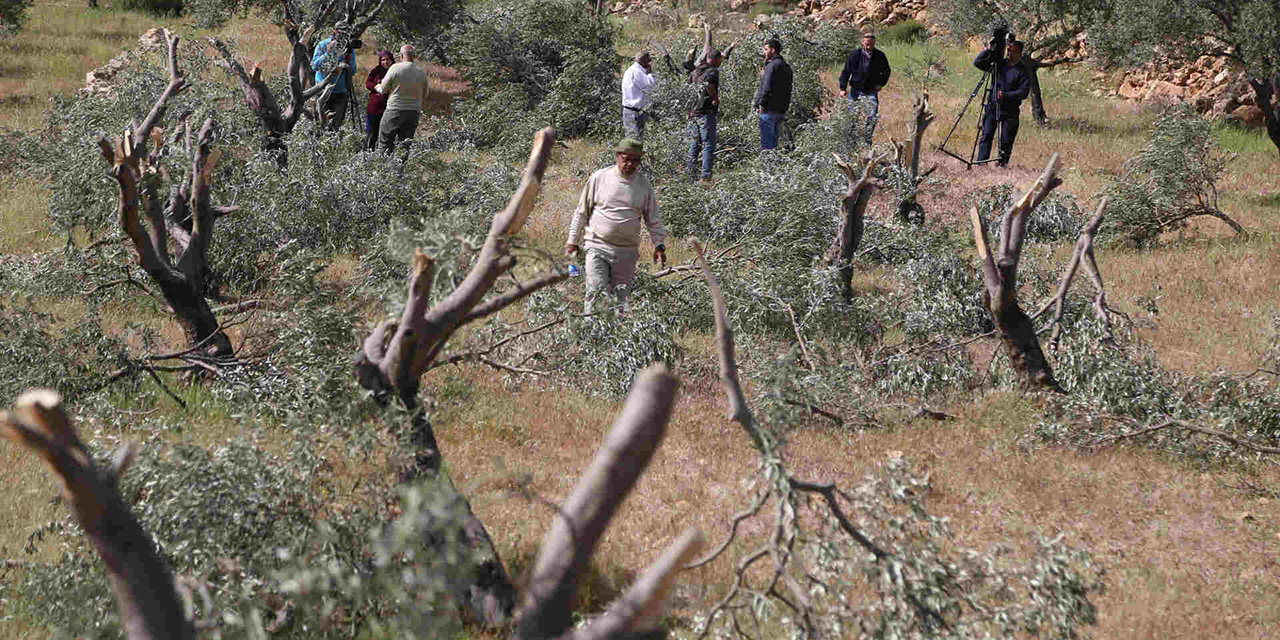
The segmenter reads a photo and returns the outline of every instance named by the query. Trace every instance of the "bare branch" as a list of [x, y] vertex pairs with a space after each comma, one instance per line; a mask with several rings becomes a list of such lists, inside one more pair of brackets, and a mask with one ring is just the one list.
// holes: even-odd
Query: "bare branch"
[[[104, 562], [120, 607], [122, 620], [130, 640], [194, 639], [196, 630], [182, 614], [183, 608], [173, 586], [173, 578], [156, 551], [153, 541], [137, 522], [116, 489], [117, 477], [109, 471], [97, 468], [61, 407], [61, 397], [54, 390], [27, 391], [17, 399], [14, 413], [0, 412], [0, 432], [9, 439], [41, 456], [61, 479], [68, 506], [92, 545]], [[116, 466], [124, 470], [130, 457], [127, 451]]]
[[161, 96], [156, 102], [140, 127], [133, 132], [133, 147], [143, 150], [138, 155], [145, 156], [146, 143], [153, 129], [163, 117], [169, 99], [189, 87], [188, 83], [182, 75], [177, 65], [177, 49], [180, 38], [166, 29], [164, 33], [166, 39], [168, 60], [169, 82]]
[[1118, 442], [1122, 440], [1150, 434], [1173, 427], [1181, 428], [1186, 430], [1211, 436], [1241, 447], [1263, 454], [1280, 454], [1280, 448], [1260, 445], [1225, 432], [1198, 426], [1179, 420], [1170, 420], [1155, 426], [1139, 430], [1135, 432], [1102, 438], [1094, 443], [1095, 446], [1100, 446], [1109, 442]]
[[622, 411], [591, 464], [564, 505], [564, 515], [555, 519], [545, 538], [521, 603], [516, 638], [527, 640], [557, 637], [571, 625], [571, 603], [580, 573], [584, 569], [609, 521], [644, 471], [662, 439], [674, 405], [678, 382], [662, 365], [653, 365], [638, 375]]
[[463, 320], [462, 324], [466, 324], [493, 314], [543, 288], [557, 284], [569, 278], [568, 272], [553, 272], [541, 276], [527, 283], [518, 283], [515, 288], [474, 307]]
[[709, 288], [715, 316], [715, 332], [721, 375], [729, 405], [728, 417], [744, 426], [755, 443], [760, 448], [763, 444], [755, 419], [747, 405], [738, 377], [736, 362], [734, 358], [734, 347], [732, 331], [728, 324], [725, 302], [717, 281], [706, 262], [702, 246], [697, 240], [692, 240], [702, 266], [704, 276]]

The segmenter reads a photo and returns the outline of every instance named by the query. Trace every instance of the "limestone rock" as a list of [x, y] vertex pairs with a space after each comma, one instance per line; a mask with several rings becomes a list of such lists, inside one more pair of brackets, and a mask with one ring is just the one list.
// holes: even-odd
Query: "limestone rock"
[[1259, 126], [1263, 124], [1264, 120], [1264, 116], [1263, 112], [1259, 107], [1252, 105], [1242, 105], [1231, 112], [1231, 118], [1249, 126]]

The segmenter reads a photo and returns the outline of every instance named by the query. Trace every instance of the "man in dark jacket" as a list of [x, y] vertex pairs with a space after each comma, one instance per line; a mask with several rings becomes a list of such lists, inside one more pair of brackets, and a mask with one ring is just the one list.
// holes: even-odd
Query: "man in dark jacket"
[[858, 110], [860, 103], [869, 106], [865, 139], [870, 143], [878, 117], [878, 93], [887, 83], [891, 74], [891, 69], [887, 58], [883, 52], [875, 47], [876, 36], [869, 32], [862, 35], [862, 47], [853, 51], [847, 59], [839, 79], [840, 93], [848, 99], [850, 112]]
[[793, 85], [793, 73], [791, 68], [781, 56], [782, 44], [777, 38], [770, 38], [763, 46], [762, 54], [765, 60], [765, 65], [761, 81], [754, 98], [753, 105], [759, 114], [762, 149], [776, 149], [779, 134], [789, 106]]
[[1030, 78], [1019, 63], [1022, 56], [1023, 42], [1011, 39], [1006, 46], [1007, 53], [1004, 58], [998, 57], [990, 45], [979, 54], [974, 61], [974, 66], [984, 71], [992, 71], [993, 80], [987, 102], [978, 149], [976, 162], [988, 161], [991, 151], [991, 145], [998, 125], [1000, 131], [998, 152], [996, 164], [1000, 167], [1007, 167], [1018, 130], [1020, 105], [1030, 92], [1031, 86]]

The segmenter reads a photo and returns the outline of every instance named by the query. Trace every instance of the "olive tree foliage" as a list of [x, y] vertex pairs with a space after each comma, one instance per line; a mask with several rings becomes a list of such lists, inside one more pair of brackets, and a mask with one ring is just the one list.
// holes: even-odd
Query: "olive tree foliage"
[[[462, 0], [387, 0], [377, 19], [369, 29], [369, 33], [387, 48], [394, 48], [403, 43], [413, 44], [420, 50], [441, 53], [445, 35], [456, 20], [460, 19], [463, 6]], [[303, 24], [315, 22], [326, 27], [341, 16], [342, 0], [288, 0], [289, 16], [285, 17], [281, 0], [184, 0], [183, 10], [200, 27], [218, 27], [234, 16], [258, 13], [278, 24], [290, 20]], [[323, 38], [329, 32], [321, 30], [318, 35]]]
[[32, 0], [0, 0], [0, 37], [10, 36], [20, 30], [26, 19], [26, 11], [32, 5]]
[[1184, 229], [1191, 218], [1202, 216], [1217, 218], [1239, 234], [1244, 233], [1244, 228], [1219, 208], [1217, 184], [1234, 156], [1221, 151], [1210, 122], [1187, 105], [1181, 104], [1166, 109], [1153, 123], [1148, 142], [1137, 154], [1126, 162], [1123, 172], [1104, 190], [1108, 200], [1107, 216], [1113, 221], [1107, 234], [1138, 246], [1148, 246], [1157, 242], [1163, 233]]
[[513, 149], [511, 157], [518, 157], [536, 129], [551, 124], [564, 136], [575, 137], [594, 133], [612, 137], [617, 107], [618, 57], [614, 48], [619, 30], [607, 18], [596, 14], [587, 4], [570, 0], [549, 0], [544, 2], [488, 3], [471, 8], [470, 19], [456, 21], [451, 36], [451, 62], [457, 65], [471, 85], [474, 95], [458, 104], [458, 115], [467, 139], [477, 146]]
[[1023, 66], [1032, 80], [1031, 107], [1033, 116], [1038, 124], [1045, 125], [1049, 122], [1038, 80], [1038, 69], [1084, 61], [1068, 55], [1077, 37], [1089, 31], [1091, 51], [1098, 39], [1094, 26], [1112, 20], [1113, 3], [1108, 0], [944, 0], [930, 6], [953, 37], [960, 39], [979, 37], [984, 43], [990, 35], [992, 24], [1003, 22], [1016, 37], [1025, 43]]
[[852, 487], [798, 478], [790, 468], [784, 442], [790, 426], [765, 412], [759, 419], [744, 395], [739, 378], [735, 334], [729, 322], [726, 301], [699, 245], [700, 265], [713, 302], [719, 372], [728, 404], [727, 417], [740, 425], [761, 458], [750, 503], [735, 516], [726, 539], [689, 567], [701, 567], [721, 560], [727, 549], [749, 544], [754, 551], [739, 556], [733, 568], [733, 581], [716, 605], [695, 620], [696, 638], [763, 637], [780, 631], [794, 637], [830, 637], [937, 638], [998, 637], [1021, 633], [1054, 637], [1077, 637], [1083, 627], [1097, 622], [1097, 609], [1089, 598], [1102, 589], [1102, 573], [1087, 554], [1062, 543], [1062, 537], [1041, 541], [1027, 564], [996, 561], [997, 550], [984, 551], [956, 548], [944, 520], [927, 512], [928, 480], [912, 471], [900, 453], [891, 453], [887, 463], [870, 471], [862, 484]]
[[1259, 107], [1263, 112], [1269, 136], [1280, 152], [1280, 114], [1272, 103], [1280, 88], [1280, 6], [1269, 0], [1142, 0], [1116, 4], [1111, 19], [1097, 23], [1091, 30], [1091, 48], [1099, 61], [1107, 65], [1128, 66], [1145, 63], [1159, 57], [1177, 62], [1191, 62], [1202, 56], [1222, 58], [1239, 64], [1247, 73]]

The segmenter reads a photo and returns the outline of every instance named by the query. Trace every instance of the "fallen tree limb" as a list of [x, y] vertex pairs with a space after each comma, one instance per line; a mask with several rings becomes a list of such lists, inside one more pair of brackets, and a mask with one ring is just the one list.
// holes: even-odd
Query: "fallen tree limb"
[[112, 467], [105, 469], [96, 466], [61, 405], [61, 396], [52, 390], [32, 390], [18, 397], [13, 412], [0, 412], [0, 433], [22, 447], [40, 455], [59, 477], [68, 506], [92, 546], [104, 562], [121, 614], [126, 633], [130, 640], [183, 640], [195, 638], [195, 627], [183, 614], [183, 606], [174, 588], [174, 580], [165, 562], [161, 559], [151, 538], [142, 528], [118, 492], [117, 483], [132, 461], [137, 449], [133, 444], [126, 444], [114, 453]]

